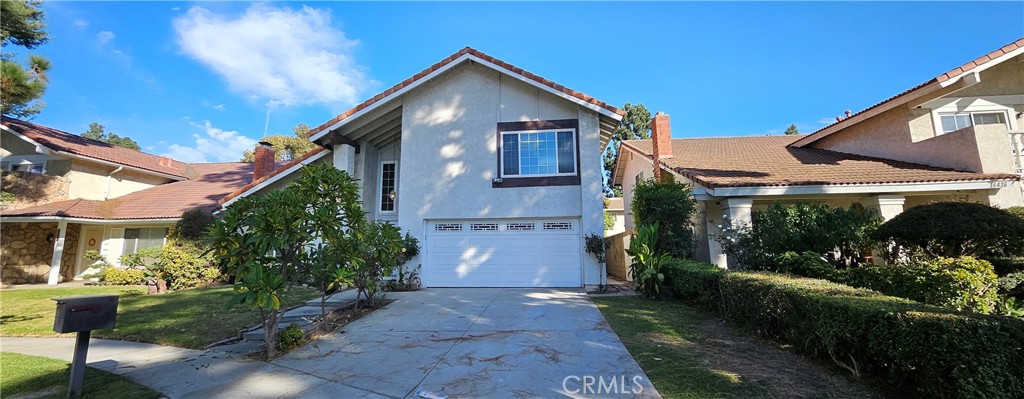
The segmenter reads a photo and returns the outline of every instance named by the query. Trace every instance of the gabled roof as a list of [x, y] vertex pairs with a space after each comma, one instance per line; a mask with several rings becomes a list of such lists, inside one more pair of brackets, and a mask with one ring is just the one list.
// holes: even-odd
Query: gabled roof
[[989, 53], [933, 78], [925, 82], [856, 113], [847, 118], [824, 127], [796, 141], [792, 145], [796, 147], [803, 147], [861, 121], [869, 118], [879, 110], [886, 106], [896, 105], [913, 100], [913, 96], [927, 90], [936, 89], [948, 86], [972, 72], [979, 72], [1016, 56], [1024, 53], [1024, 37]]
[[252, 176], [252, 163], [238, 162], [228, 163], [197, 163], [191, 165], [197, 175], [193, 179], [168, 183], [104, 201], [98, 200], [74, 199], [2, 212], [4, 218], [30, 217], [50, 217], [107, 220], [177, 219], [187, 210], [195, 208], [213, 210], [219, 207], [218, 203], [223, 197], [245, 185]]
[[[826, 185], [857, 185], [995, 180], [1016, 180], [1018, 176], [1007, 174], [989, 174], [961, 171], [906, 162], [850, 154], [820, 149], [793, 147], [789, 145], [806, 137], [801, 135], [679, 139], [672, 139], [673, 158], [662, 158], [663, 165], [706, 188]], [[623, 147], [649, 159], [653, 159], [651, 140], [629, 140], [621, 142]]]
[[618, 120], [625, 115], [625, 111], [617, 108], [580, 92], [573, 90], [479, 51], [468, 46], [459, 51], [363, 102], [309, 131], [310, 138], [315, 141], [321, 137], [347, 119], [364, 111], [371, 109], [376, 105], [383, 102], [390, 97], [400, 95], [410, 88], [437, 75], [438, 73], [467, 60], [476, 60], [482, 64], [507, 74], [517, 77], [526, 82], [552, 91], [578, 103], [586, 105]]
[[27, 139], [59, 154], [75, 157], [81, 157], [108, 162], [164, 175], [169, 178], [178, 179], [185, 179], [189, 164], [168, 158], [116, 146], [30, 122], [6, 117], [2, 117], [2, 126]]

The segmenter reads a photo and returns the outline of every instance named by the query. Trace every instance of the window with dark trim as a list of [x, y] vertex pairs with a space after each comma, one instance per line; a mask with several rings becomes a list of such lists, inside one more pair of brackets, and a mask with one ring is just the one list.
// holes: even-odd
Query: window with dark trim
[[381, 162], [380, 179], [381, 183], [379, 212], [394, 212], [396, 195], [395, 191], [397, 174], [396, 163], [392, 161]]
[[499, 179], [491, 183], [494, 188], [541, 186], [580, 185], [579, 171], [578, 120], [565, 120], [510, 122], [498, 123], [498, 163]]

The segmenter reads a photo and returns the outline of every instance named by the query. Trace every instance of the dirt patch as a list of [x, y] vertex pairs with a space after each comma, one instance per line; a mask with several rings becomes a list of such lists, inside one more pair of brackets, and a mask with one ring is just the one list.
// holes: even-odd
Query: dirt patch
[[850, 377], [842, 376], [843, 370], [831, 370], [778, 346], [771, 342], [739, 334], [720, 320], [712, 319], [701, 322], [696, 328], [706, 338], [689, 347], [697, 352], [708, 362], [709, 368], [743, 376], [745, 380], [764, 387], [771, 391], [774, 397], [801, 398], [883, 398], [884, 396]]

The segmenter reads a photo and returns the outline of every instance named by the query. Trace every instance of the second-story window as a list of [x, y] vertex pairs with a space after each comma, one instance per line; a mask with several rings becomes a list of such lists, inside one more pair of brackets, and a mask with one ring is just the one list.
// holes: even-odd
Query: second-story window
[[1006, 125], [1006, 114], [1003, 112], [962, 112], [960, 113], [944, 113], [939, 115], [942, 126], [942, 132], [947, 133], [951, 132], [975, 125], [982, 125], [999, 124]]

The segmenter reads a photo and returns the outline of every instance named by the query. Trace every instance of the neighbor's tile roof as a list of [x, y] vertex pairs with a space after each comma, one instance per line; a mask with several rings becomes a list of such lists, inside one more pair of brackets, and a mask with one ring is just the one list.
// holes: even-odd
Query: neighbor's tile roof
[[486, 54], [470, 47], [465, 47], [457, 52], [382, 92], [346, 111], [332, 119], [309, 131], [310, 136], [316, 134], [385, 98], [394, 93], [410, 85], [433, 72], [468, 54], [489, 62], [512, 73], [523, 77], [573, 97], [620, 115], [625, 115], [625, 111], [580, 92], [573, 90]]
[[834, 122], [806, 136], [806, 140], [802, 141], [801, 145], [809, 144], [825, 136], [822, 132], [836, 125], [843, 123], [857, 123], [863, 117], [866, 112], [898, 99], [932, 84], [944, 82], [948, 80], [959, 76], [1020, 48], [1024, 48], [1024, 38], [1020, 38], [1015, 41], [942, 74], [939, 75], [907, 90], [873, 105], [853, 114], [849, 117], [842, 120]]
[[[812, 148], [786, 147], [791, 143], [804, 137], [803, 135], [769, 136], [681, 139], [672, 139], [673, 158], [662, 159], [666, 166], [706, 188], [775, 186], [916, 183], [955, 181], [970, 181], [996, 179], [1016, 179], [1016, 175], [1004, 174], [987, 174], [954, 170], [886, 159], [863, 156]], [[629, 148], [651, 159], [652, 149], [651, 140], [630, 140], [622, 143]]]
[[54, 151], [61, 151], [76, 155], [110, 162], [174, 176], [184, 178], [189, 164], [168, 158], [112, 145], [30, 122], [11, 118], [2, 117], [2, 125]]
[[234, 191], [248, 183], [252, 173], [252, 163], [232, 162], [230, 163], [200, 163], [190, 164], [197, 176], [189, 180], [172, 182], [104, 201], [80, 199], [68, 200], [3, 212], [3, 217], [23, 217], [56, 216], [74, 218], [115, 220], [179, 218], [186, 210], [197, 208], [212, 210], [218, 208], [218, 201], [229, 193]]

